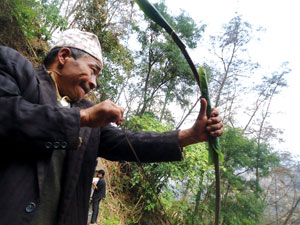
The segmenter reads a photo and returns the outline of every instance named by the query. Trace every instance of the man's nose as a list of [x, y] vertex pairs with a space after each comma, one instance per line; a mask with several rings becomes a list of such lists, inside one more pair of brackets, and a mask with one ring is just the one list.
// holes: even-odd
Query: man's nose
[[89, 85], [90, 83], [90, 88], [93, 89], [97, 87], [97, 85], [96, 76], [92, 75], [90, 78]]

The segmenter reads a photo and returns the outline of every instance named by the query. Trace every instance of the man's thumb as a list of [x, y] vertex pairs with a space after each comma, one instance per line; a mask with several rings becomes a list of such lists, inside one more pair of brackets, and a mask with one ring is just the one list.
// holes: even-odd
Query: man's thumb
[[204, 119], [202, 118], [206, 117], [207, 107], [207, 102], [205, 98], [201, 98], [200, 100], [201, 106], [200, 111], [198, 117], [198, 119]]

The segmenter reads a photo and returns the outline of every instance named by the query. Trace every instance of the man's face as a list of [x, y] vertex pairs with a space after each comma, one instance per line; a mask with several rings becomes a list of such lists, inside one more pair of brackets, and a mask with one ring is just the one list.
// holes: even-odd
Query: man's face
[[83, 56], [75, 60], [72, 56], [64, 56], [63, 60], [62, 69], [60, 69], [60, 74], [56, 77], [56, 81], [58, 86], [59, 91], [62, 97], [67, 96], [73, 101], [78, 101], [82, 99], [90, 90], [94, 89], [97, 85], [96, 80], [99, 75], [101, 71], [101, 63], [95, 58], [91, 56]]
[[98, 179], [99, 177], [100, 179], [104, 177], [103, 176], [100, 172], [98, 175]]

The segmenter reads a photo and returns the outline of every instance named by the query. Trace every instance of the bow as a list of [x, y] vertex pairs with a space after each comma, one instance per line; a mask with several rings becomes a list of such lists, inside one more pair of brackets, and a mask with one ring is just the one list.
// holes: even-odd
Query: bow
[[[206, 68], [200, 67], [199, 74], [186, 49], [185, 44], [181, 40], [173, 29], [153, 5], [146, 0], [134, 0], [139, 6], [144, 13], [152, 20], [163, 28], [169, 34], [180, 49], [182, 53], [187, 61], [192, 71], [198, 85], [200, 89], [202, 97], [206, 99], [207, 103], [207, 117], [209, 118], [211, 111], [211, 106], [208, 88], [207, 81], [207, 77], [205, 69]], [[209, 158], [208, 160], [209, 164], [214, 163], [215, 170], [216, 188], [216, 196], [215, 219], [215, 225], [219, 225], [220, 215], [220, 179], [219, 166], [219, 162], [223, 160], [224, 157], [220, 150], [219, 144], [218, 137], [213, 137], [209, 136]]]

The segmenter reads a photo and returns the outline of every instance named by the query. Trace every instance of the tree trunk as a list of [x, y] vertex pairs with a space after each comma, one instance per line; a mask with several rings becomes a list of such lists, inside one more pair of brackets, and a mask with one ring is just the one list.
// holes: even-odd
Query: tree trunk
[[290, 211], [286, 219], [283, 224], [283, 225], [287, 225], [287, 224], [289, 220], [292, 216], [300, 201], [300, 196], [297, 201]]

